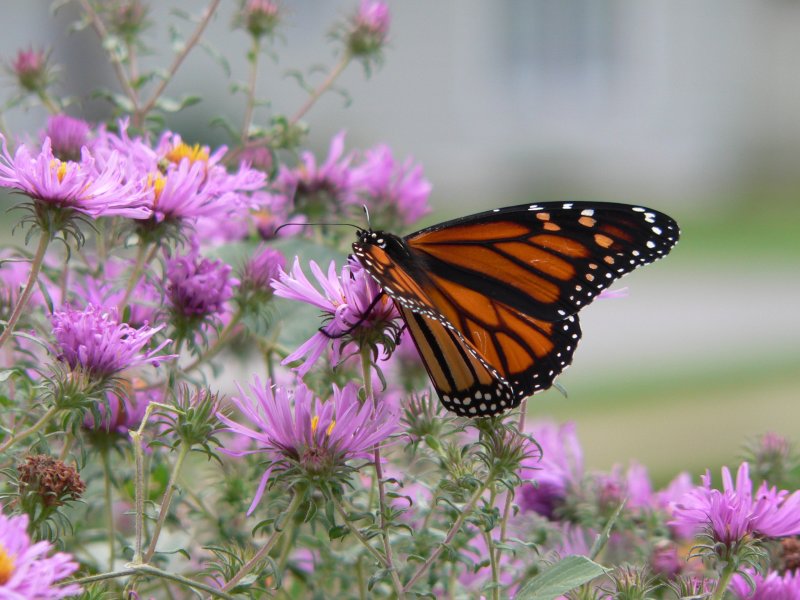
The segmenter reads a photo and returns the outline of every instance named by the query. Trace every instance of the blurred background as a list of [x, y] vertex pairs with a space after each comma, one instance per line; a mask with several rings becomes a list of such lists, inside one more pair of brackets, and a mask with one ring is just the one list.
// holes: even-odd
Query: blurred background
[[[306, 117], [311, 129], [308, 145], [324, 158], [331, 135], [345, 128], [349, 150], [387, 143], [398, 157], [413, 155], [433, 184], [431, 223], [475, 211], [529, 201], [589, 199], [643, 204], [670, 213], [683, 228], [682, 240], [668, 259], [626, 277], [627, 298], [597, 302], [581, 313], [584, 335], [572, 366], [560, 380], [569, 397], [553, 389], [529, 402], [530, 418], [574, 419], [590, 467], [605, 468], [635, 460], [646, 464], [657, 483], [664, 483], [682, 468], [695, 472], [737, 462], [745, 441], [769, 430], [800, 440], [800, 159], [800, 2], [793, 0], [656, 0], [649, 2], [590, 0], [445, 0], [392, 2], [391, 40], [383, 66], [366, 78], [359, 64], [352, 64], [338, 82], [341, 92], [325, 95]], [[67, 31], [77, 12], [69, 3], [53, 16], [48, 2], [6, 2], [0, 56], [6, 66], [20, 48], [52, 48], [64, 94], [76, 97], [73, 114], [94, 121], [109, 117], [109, 108], [90, 91], [117, 85], [94, 31]], [[207, 48], [194, 51], [166, 92], [171, 97], [197, 92], [204, 101], [168, 119], [168, 125], [189, 140], [214, 145], [229, 141], [212, 119], [222, 114], [239, 123], [245, 99], [230, 87], [246, 78], [247, 36], [230, 28], [236, 3], [226, 0], [208, 32]], [[273, 60], [263, 60], [258, 93], [272, 102], [257, 114], [263, 124], [272, 113], [293, 113], [302, 103], [306, 94], [286, 72], [297, 69], [314, 85], [336, 61], [328, 35], [333, 23], [355, 10], [356, 1], [284, 0], [285, 18]], [[191, 26], [170, 11], [200, 11], [201, 2], [157, 2], [151, 7], [155, 53], [143, 60], [167, 66], [172, 56], [169, 26], [186, 33]], [[44, 110], [34, 107], [5, 112], [7, 129], [17, 135], [35, 134], [43, 128]], [[230, 74], [210, 56], [220, 54], [229, 62]], [[5, 96], [13, 94], [13, 79], [5, 77]], [[1, 217], [10, 228], [14, 213]]]

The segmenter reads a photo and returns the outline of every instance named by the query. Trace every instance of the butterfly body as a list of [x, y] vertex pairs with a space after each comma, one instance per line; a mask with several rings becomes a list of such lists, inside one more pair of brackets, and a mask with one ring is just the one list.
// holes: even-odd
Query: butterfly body
[[667, 215], [651, 209], [611, 203], [562, 202], [519, 205], [485, 212], [435, 225], [402, 238], [384, 231], [361, 230], [353, 247], [355, 256], [395, 303], [406, 324], [444, 407], [466, 417], [495, 415], [518, 405], [523, 398], [548, 388], [571, 361], [581, 333], [577, 312], [617, 278], [668, 253], [679, 237], [678, 225]]

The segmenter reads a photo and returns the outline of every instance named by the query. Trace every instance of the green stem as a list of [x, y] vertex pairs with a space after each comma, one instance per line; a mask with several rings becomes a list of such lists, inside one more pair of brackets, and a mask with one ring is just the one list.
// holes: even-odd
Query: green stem
[[10, 337], [30, 298], [36, 285], [46, 251], [48, 247], [50, 239], [50, 235], [43, 231], [39, 241], [37, 249], [31, 263], [31, 270], [24, 289], [0, 338], [0, 349]]
[[[390, 573], [398, 600], [403, 600], [405, 596], [402, 583], [394, 563], [393, 554], [389, 536], [388, 524], [386, 518], [386, 498], [381, 460], [380, 447], [376, 445], [374, 449], [374, 460], [378, 492], [379, 514], [379, 525], [382, 532], [385, 560], [385, 567]], [[377, 401], [373, 394], [371, 375], [371, 368], [370, 351], [367, 346], [361, 349], [361, 362], [365, 391], [365, 402], [372, 402], [376, 407]]]
[[6, 450], [11, 446], [18, 441], [36, 433], [43, 428], [60, 409], [54, 405], [33, 425], [29, 428], [8, 438], [0, 447], [0, 454]]
[[184, 462], [190, 450], [190, 446], [184, 443], [181, 446], [166, 489], [164, 499], [162, 500], [160, 512], [147, 550], [143, 558], [143, 563], [148, 563], [151, 559], [155, 552], [160, 533], [167, 516], [169, 509], [177, 484], [177, 480], [179, 476]]
[[[503, 543], [507, 540], [507, 527], [511, 512], [514, 494], [507, 490], [500, 531], [500, 542]], [[517, 426], [517, 430], [521, 433], [524, 433], [527, 403], [527, 399], [523, 399], [519, 408], [519, 418]], [[500, 558], [498, 549], [498, 562]]]
[[499, 550], [495, 548], [493, 539], [490, 532], [484, 532], [485, 540], [487, 545], [487, 549], [490, 560], [490, 564], [492, 577], [492, 600], [500, 600], [499, 572], [498, 567]]
[[388, 565], [385, 557], [378, 552], [369, 542], [366, 538], [356, 526], [350, 522], [344, 509], [340, 502], [337, 498], [333, 498], [333, 503], [335, 508], [344, 522], [347, 524], [350, 530], [360, 542], [378, 562], [382, 567], [386, 568]]
[[[276, 523], [275, 529], [265, 544], [248, 562], [243, 565], [240, 569], [221, 589], [223, 591], [228, 591], [235, 587], [264, 557], [266, 557], [280, 538], [284, 530], [278, 528]], [[283, 522], [291, 520], [303, 501], [303, 494], [299, 493], [295, 491], [290, 503], [283, 515]]]
[[[225, 327], [221, 330], [219, 335], [210, 348], [202, 355], [197, 358], [189, 365], [182, 370], [184, 374], [190, 372], [206, 362], [218, 354], [223, 348], [233, 330], [239, 323], [243, 316], [243, 310], [238, 310]], [[175, 353], [179, 353], [177, 349]]]
[[413, 586], [439, 557], [445, 549], [452, 541], [475, 506], [493, 479], [493, 474], [490, 473], [486, 480], [473, 494], [468, 501], [451, 527], [443, 542], [437, 547], [411, 577], [402, 590], [407, 593]]
[[50, 114], [55, 115], [59, 114], [61, 110], [52, 98], [43, 90], [39, 90], [37, 93], [38, 96], [43, 105]]
[[111, 472], [108, 449], [101, 450], [101, 457], [103, 465], [104, 477], [104, 484], [106, 511], [108, 532], [109, 570], [113, 570], [115, 561], [115, 532], [112, 498]]
[[254, 111], [256, 95], [256, 85], [258, 70], [258, 62], [261, 48], [260, 37], [256, 36], [252, 36], [252, 46], [250, 52], [251, 56], [250, 65], [250, 69], [247, 92], [247, 99], [243, 121], [241, 135], [241, 143], [245, 144], [248, 139]]
[[131, 430], [129, 433], [133, 441], [135, 460], [135, 511], [136, 515], [135, 524], [135, 544], [133, 560], [133, 564], [142, 564], [142, 558], [143, 537], [144, 521], [144, 497], [145, 493], [144, 464], [144, 453], [142, 445], [142, 431], [144, 422], [138, 431]]
[[289, 121], [290, 125], [296, 124], [308, 111], [315, 103], [319, 99], [321, 95], [327, 91], [350, 63], [352, 56], [346, 51], [340, 61], [332, 70], [327, 77], [309, 96], [306, 101], [297, 112], [293, 115]]
[[721, 574], [710, 600], [722, 600], [724, 594], [727, 589], [731, 579], [736, 572], [736, 568], [733, 561], [728, 561]]
[[115, 571], [89, 576], [74, 580], [68, 580], [60, 581], [57, 585], [75, 584], [84, 585], [100, 581], [139, 574], [144, 575], [149, 575], [174, 581], [190, 588], [201, 590], [206, 592], [214, 596], [228, 600], [233, 600], [234, 597], [217, 589], [212, 586], [195, 581], [174, 573], [167, 572], [155, 567], [148, 565], [141, 564], [139, 565], [132, 565], [127, 568]]
[[122, 316], [133, 292], [142, 275], [144, 268], [153, 258], [158, 248], [158, 244], [154, 244], [149, 253], [147, 251], [147, 243], [141, 243], [138, 249], [135, 263], [126, 287], [125, 295], [119, 305], [119, 314]]

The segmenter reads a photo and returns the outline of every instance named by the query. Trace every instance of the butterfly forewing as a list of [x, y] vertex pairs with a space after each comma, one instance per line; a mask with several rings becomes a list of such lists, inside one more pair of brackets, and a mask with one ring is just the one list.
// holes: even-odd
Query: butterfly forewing
[[544, 320], [557, 320], [573, 314], [590, 302], [615, 279], [666, 254], [677, 241], [679, 233], [676, 223], [668, 216], [650, 209], [607, 203], [572, 202], [521, 205], [478, 214], [437, 225], [407, 236], [406, 243], [415, 252], [414, 261], [425, 265], [426, 272], [482, 293], [488, 289], [487, 295], [515, 309]]
[[[651, 209], [615, 204], [575, 202], [522, 205], [491, 211], [436, 225], [402, 238], [383, 232], [364, 231], [353, 246], [355, 255], [399, 307], [441, 400], [449, 410], [468, 416], [495, 414], [517, 404], [524, 397], [550, 387], [557, 376], [569, 365], [581, 334], [576, 313], [617, 278], [668, 253], [679, 237], [678, 227], [670, 217]], [[486, 398], [504, 398], [510, 389], [511, 403], [485, 402]]]

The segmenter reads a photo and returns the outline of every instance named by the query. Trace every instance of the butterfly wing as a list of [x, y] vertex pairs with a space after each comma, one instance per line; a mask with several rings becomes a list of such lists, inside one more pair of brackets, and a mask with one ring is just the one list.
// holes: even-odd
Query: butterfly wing
[[669, 216], [651, 209], [610, 203], [572, 202], [521, 205], [486, 212], [436, 225], [407, 236], [406, 241], [413, 253], [413, 263], [423, 265], [430, 281], [440, 290], [455, 285], [486, 296], [514, 310], [542, 320], [556, 321], [575, 314], [615, 280], [639, 266], [650, 263], [668, 253], [678, 240], [678, 226]]
[[[437, 319], [425, 316], [397, 303], [398, 307], [436, 391], [444, 407], [462, 416], [472, 417], [496, 415], [519, 405], [523, 398], [551, 386], [555, 378], [569, 363], [580, 335], [578, 320], [575, 316], [565, 319], [563, 324], [520, 322], [521, 328], [515, 331], [518, 341], [511, 342], [502, 338], [507, 334], [490, 329], [471, 330], [472, 338], [480, 340], [482, 347], [478, 348], [459, 331]], [[523, 342], [525, 334], [539, 336], [542, 325], [559, 330], [551, 334], [557, 341], [550, 352], [544, 355], [536, 355], [534, 350]], [[486, 357], [490, 357], [495, 361], [490, 364]]]
[[[576, 313], [617, 278], [666, 254], [676, 242], [680, 232], [672, 218], [651, 209], [615, 204], [573, 202], [523, 205], [482, 213], [436, 225], [402, 238], [383, 232], [366, 232], [354, 246], [355, 255], [395, 302], [404, 317], [442, 402], [451, 410], [468, 416], [472, 401], [487, 396], [503, 398], [510, 387], [513, 407], [524, 397], [548, 388], [570, 362], [581, 334]], [[498, 403], [495, 411], [489, 403], [485, 414], [494, 414], [509, 408]]]

